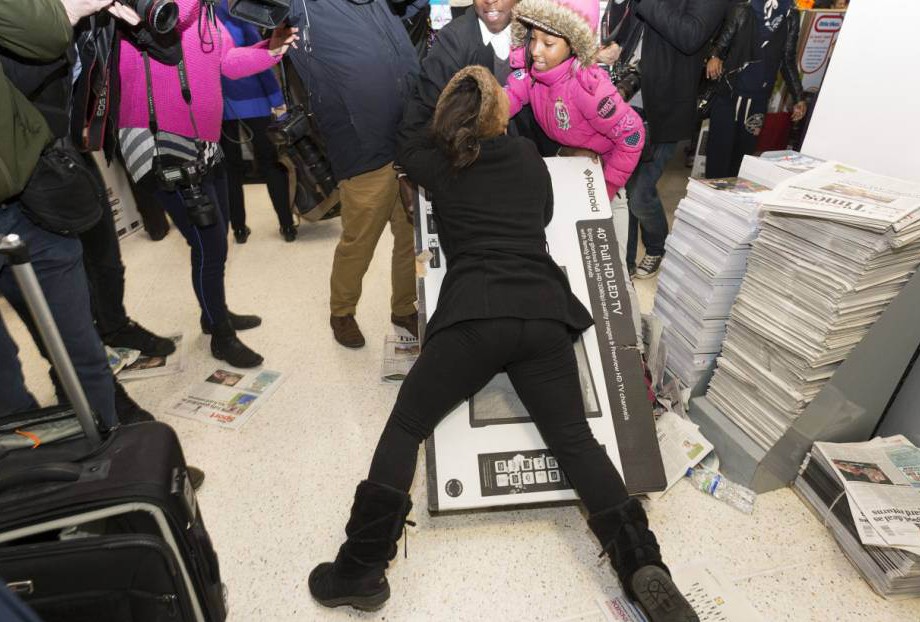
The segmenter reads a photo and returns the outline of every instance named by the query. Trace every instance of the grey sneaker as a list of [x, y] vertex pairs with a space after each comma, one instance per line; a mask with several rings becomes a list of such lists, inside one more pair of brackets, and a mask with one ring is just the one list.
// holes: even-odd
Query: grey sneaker
[[645, 255], [640, 263], [637, 265], [634, 278], [639, 279], [649, 278], [657, 274], [660, 268], [663, 259], [663, 255]]

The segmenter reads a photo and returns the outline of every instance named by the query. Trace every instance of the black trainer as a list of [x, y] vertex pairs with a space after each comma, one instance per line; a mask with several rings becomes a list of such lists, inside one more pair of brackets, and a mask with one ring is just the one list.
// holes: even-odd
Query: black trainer
[[121, 383], [116, 379], [114, 382], [115, 405], [117, 417], [120, 424], [127, 425], [137, 423], [157, 421], [151, 414], [140, 406], [129, 396]]
[[205, 477], [205, 473], [200, 469], [193, 466], [187, 465], [187, 473], [189, 481], [193, 489], [197, 491], [203, 484]]
[[136, 322], [129, 319], [126, 325], [116, 331], [101, 336], [103, 343], [114, 348], [128, 348], [140, 351], [143, 356], [152, 357], [163, 357], [172, 354], [177, 348], [172, 340], [154, 334]]
[[[238, 315], [232, 312], [228, 311], [227, 316], [231, 326], [236, 331], [252, 329], [261, 325], [262, 321], [260, 317], [255, 315]], [[200, 321], [202, 332], [207, 335], [211, 335], [212, 331], [203, 318]]]

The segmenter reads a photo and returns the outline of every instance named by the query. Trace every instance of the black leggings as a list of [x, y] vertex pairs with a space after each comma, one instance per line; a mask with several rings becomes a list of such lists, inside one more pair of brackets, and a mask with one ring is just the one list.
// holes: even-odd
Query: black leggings
[[367, 479], [409, 492], [414, 474], [419, 443], [429, 436], [438, 422], [460, 402], [484, 387], [496, 373], [505, 371], [548, 446], [590, 513], [597, 513], [626, 501], [628, 495], [622, 480], [605, 451], [594, 437], [586, 420], [575, 355], [570, 334], [563, 323], [547, 320], [502, 319], [463, 321], [438, 332], [427, 342], [418, 359], [403, 383], [396, 403], [377, 446]]
[[[287, 171], [278, 161], [277, 150], [267, 137], [267, 130], [271, 118], [247, 118], [243, 121], [252, 133], [251, 143], [255, 159], [260, 171], [264, 175], [270, 197], [280, 225], [285, 226], [294, 224], [289, 204], [289, 181]], [[244, 167], [240, 142], [240, 121], [228, 120], [223, 123], [221, 146], [224, 152], [227, 171], [230, 219], [233, 230], [242, 230], [246, 224], [246, 218], [243, 187]]]

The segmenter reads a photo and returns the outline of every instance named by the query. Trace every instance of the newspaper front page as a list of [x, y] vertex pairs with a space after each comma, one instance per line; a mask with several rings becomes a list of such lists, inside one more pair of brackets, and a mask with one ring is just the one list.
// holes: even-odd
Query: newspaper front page
[[920, 465], [920, 451], [901, 435], [884, 439], [877, 438], [865, 443], [836, 444], [819, 442], [815, 444], [815, 456], [829, 465], [843, 486], [863, 544], [903, 548], [911, 552], [920, 552]]
[[239, 429], [255, 414], [282, 382], [284, 376], [281, 372], [259, 369], [250, 371], [231, 369], [216, 369], [201, 382], [189, 388], [168, 402], [166, 413], [172, 415], [196, 420], [229, 429]]

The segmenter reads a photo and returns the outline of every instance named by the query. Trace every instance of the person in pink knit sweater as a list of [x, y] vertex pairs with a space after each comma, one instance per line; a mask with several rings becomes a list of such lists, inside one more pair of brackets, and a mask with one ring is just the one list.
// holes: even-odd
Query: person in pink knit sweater
[[601, 156], [608, 194], [611, 198], [623, 187], [638, 164], [645, 138], [641, 118], [622, 98], [607, 74], [594, 63], [597, 50], [597, 26], [599, 22], [599, 3], [595, 0], [523, 0], [515, 6], [512, 30], [511, 72], [505, 86], [510, 102], [510, 113], [513, 117], [525, 104], [530, 104], [538, 124], [551, 139], [567, 147], [592, 151]]
[[[202, 0], [177, 0], [179, 16], [175, 31], [165, 39], [156, 39], [161, 62], [148, 53], [149, 73], [155, 113], [155, 124], [151, 123], [148, 101], [148, 81], [144, 52], [145, 31], [121, 41], [119, 64], [121, 91], [119, 115], [119, 144], [129, 174], [142, 190], [152, 191], [190, 246], [193, 287], [201, 309], [201, 326], [204, 333], [211, 334], [211, 353], [216, 357], [238, 367], [257, 367], [264, 359], [237, 339], [236, 331], [257, 326], [262, 322], [258, 316], [233, 314], [227, 310], [224, 282], [227, 253], [228, 199], [226, 180], [219, 143], [223, 109], [221, 76], [233, 79], [254, 75], [275, 65], [297, 38], [296, 29], [277, 28], [270, 39], [248, 47], [236, 47], [230, 34], [214, 15], [213, 4]], [[160, 187], [157, 171], [195, 160], [205, 163], [207, 172], [199, 186], [217, 209], [210, 210], [209, 225], [200, 219], [193, 223], [180, 190]], [[185, 73], [187, 90], [183, 88], [180, 73]]]

